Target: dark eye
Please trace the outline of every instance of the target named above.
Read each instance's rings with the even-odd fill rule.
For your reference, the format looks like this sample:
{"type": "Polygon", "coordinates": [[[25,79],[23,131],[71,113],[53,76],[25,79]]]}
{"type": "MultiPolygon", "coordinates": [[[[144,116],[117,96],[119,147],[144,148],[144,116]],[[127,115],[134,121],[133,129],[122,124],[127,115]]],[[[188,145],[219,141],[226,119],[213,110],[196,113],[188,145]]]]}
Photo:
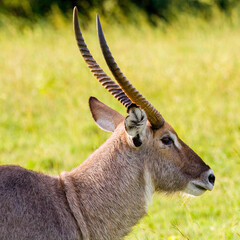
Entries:
{"type": "Polygon", "coordinates": [[[173,143],[173,139],[169,136],[164,136],[161,140],[163,144],[168,145],[172,144],[173,143]]]}

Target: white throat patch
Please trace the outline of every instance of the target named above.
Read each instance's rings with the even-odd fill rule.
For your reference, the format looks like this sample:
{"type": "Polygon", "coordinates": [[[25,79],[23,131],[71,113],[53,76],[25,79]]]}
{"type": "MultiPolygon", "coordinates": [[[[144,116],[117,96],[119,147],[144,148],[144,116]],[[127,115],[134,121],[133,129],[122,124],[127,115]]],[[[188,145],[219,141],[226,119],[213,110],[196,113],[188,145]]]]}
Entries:
{"type": "Polygon", "coordinates": [[[146,169],[144,173],[145,187],[145,191],[144,195],[145,199],[145,211],[147,212],[148,205],[151,204],[152,200],[152,196],[155,190],[154,185],[152,181],[152,178],[150,172],[146,169]]]}

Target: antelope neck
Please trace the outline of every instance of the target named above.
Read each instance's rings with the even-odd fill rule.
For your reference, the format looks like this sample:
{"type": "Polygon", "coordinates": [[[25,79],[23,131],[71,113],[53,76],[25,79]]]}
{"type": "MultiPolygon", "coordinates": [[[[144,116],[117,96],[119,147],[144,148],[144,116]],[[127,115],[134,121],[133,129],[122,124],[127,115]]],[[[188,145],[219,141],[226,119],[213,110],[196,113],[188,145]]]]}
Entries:
{"type": "Polygon", "coordinates": [[[79,230],[81,237],[78,239],[81,240],[89,240],[89,233],[83,215],[81,211],[80,205],[78,203],[75,191],[74,192],[74,187],[71,186],[72,184],[71,178],[67,176],[67,172],[63,172],[59,174],[59,178],[62,188],[63,191],[66,197],[67,202],[69,207],[71,211],[71,213],[78,227],[78,232],[79,230]]]}

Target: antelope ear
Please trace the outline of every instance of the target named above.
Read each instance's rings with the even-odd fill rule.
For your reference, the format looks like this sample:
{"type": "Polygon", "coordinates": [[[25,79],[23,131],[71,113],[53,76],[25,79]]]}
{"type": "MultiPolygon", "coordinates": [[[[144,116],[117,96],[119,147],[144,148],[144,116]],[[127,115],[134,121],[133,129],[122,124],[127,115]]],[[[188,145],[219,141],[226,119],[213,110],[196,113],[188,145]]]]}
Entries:
{"type": "Polygon", "coordinates": [[[119,123],[123,121],[124,119],[124,117],[116,111],[99,101],[98,99],[94,97],[90,97],[89,100],[89,105],[92,116],[95,121],[100,128],[106,131],[108,131],[112,132],[115,130],[119,123]]]}

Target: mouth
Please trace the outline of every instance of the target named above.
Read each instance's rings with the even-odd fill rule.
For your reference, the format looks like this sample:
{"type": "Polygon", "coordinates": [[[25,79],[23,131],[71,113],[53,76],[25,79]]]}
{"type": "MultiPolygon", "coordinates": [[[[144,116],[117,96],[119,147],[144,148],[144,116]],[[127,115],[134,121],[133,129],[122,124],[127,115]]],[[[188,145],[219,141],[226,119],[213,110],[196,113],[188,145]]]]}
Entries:
{"type": "Polygon", "coordinates": [[[200,190],[203,191],[210,190],[208,189],[207,188],[197,184],[193,183],[194,186],[200,190]]]}
{"type": "Polygon", "coordinates": [[[185,190],[184,191],[184,192],[194,196],[198,196],[201,195],[208,190],[211,191],[213,189],[213,185],[200,181],[196,180],[192,180],[194,181],[189,182],[185,190]]]}
{"type": "Polygon", "coordinates": [[[212,191],[213,187],[214,187],[215,177],[212,170],[210,168],[209,170],[203,173],[199,179],[195,180],[191,180],[187,185],[187,186],[184,191],[186,193],[194,196],[198,196],[202,194],[207,191],[207,190],[212,191]]]}

